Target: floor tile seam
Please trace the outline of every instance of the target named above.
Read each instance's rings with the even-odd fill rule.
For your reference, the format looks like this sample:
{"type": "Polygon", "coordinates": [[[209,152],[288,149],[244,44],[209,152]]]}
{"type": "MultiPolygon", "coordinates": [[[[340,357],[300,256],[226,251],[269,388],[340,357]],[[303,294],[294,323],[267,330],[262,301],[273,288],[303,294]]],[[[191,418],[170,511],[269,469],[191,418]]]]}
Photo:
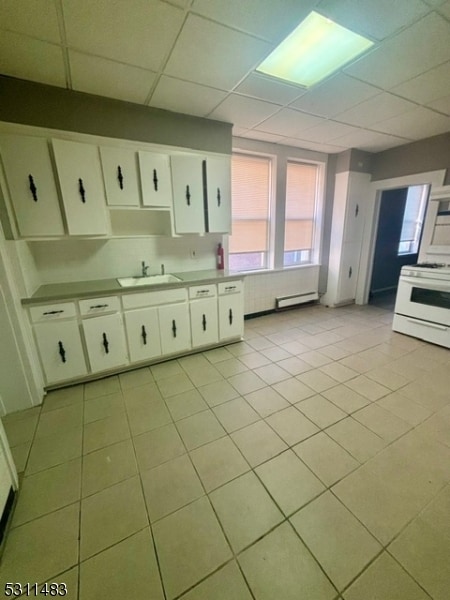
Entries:
{"type": "MultiPolygon", "coordinates": [[[[54,575],[52,575],[44,581],[38,581],[28,582],[32,587],[37,582],[38,587],[43,585],[48,582],[57,582],[50,580],[55,580],[60,578],[60,576],[65,574],[74,568],[79,568],[79,563],[77,562],[60,572],[54,575]]],[[[19,595],[21,596],[15,596],[22,598],[33,596],[27,594],[26,591],[19,595]]],[[[76,598],[80,597],[79,596],[79,579],[78,582],[78,592],[76,598]]],[[[66,591],[69,595],[70,590],[66,591]]]]}
{"type": "MultiPolygon", "coordinates": [[[[413,580],[416,584],[426,595],[430,600],[434,600],[434,597],[428,591],[424,586],[406,567],[406,566],[401,563],[400,560],[395,557],[387,547],[386,552],[390,558],[394,560],[397,565],[401,568],[404,573],[413,580]]],[[[392,543],[393,539],[392,541],[389,543],[392,543]]]]}
{"type": "MultiPolygon", "coordinates": [[[[12,531],[18,528],[31,523],[42,518],[50,515],[58,511],[69,507],[78,503],[80,503],[81,508],[81,489],[80,490],[80,496],[77,500],[73,500],[60,505],[56,508],[46,511],[24,521],[14,524],[12,521],[9,531],[12,531]]],[[[81,483],[79,487],[81,488],[81,483]]]]}
{"type": "Polygon", "coordinates": [[[27,456],[23,470],[24,478],[26,475],[27,471],[31,454],[34,444],[36,440],[36,436],[37,430],[41,416],[42,412],[43,402],[38,406],[40,406],[39,415],[35,425],[32,438],[30,441],[30,445],[28,449],[27,456]]]}
{"type": "Polygon", "coordinates": [[[320,427],[317,426],[310,418],[303,414],[300,410],[294,403],[289,406],[274,412],[267,416],[262,418],[262,419],[272,430],[289,448],[308,439],[321,431],[320,427]],[[290,445],[276,430],[271,424],[267,422],[267,419],[271,418],[272,416],[277,414],[283,412],[283,410],[288,410],[289,408],[293,408],[313,426],[319,430],[312,433],[301,440],[297,441],[290,445]]]}
{"type": "MultiPolygon", "coordinates": [[[[352,418],[358,423],[370,431],[378,437],[384,442],[388,442],[387,445],[389,445],[413,429],[415,426],[405,421],[399,416],[392,413],[391,414],[395,417],[401,421],[407,426],[409,426],[409,429],[397,437],[392,440],[388,441],[375,431],[373,430],[367,424],[363,423],[353,416],[353,415],[357,414],[362,411],[373,406],[374,405],[378,406],[377,403],[379,401],[375,401],[363,407],[358,408],[349,415],[352,418]]],[[[388,410],[380,406],[381,409],[388,410]]]]}
{"type": "MultiPolygon", "coordinates": [[[[78,542],[77,546],[78,558],[78,565],[79,565],[81,558],[81,541],[82,519],[82,512],[81,514],[82,506],[83,480],[84,464],[84,457],[83,453],[84,443],[84,435],[85,437],[84,425],[83,425],[82,429],[81,446],[80,469],[79,497],[78,531],[78,542]]],[[[77,599],[80,595],[81,583],[81,570],[78,566],[77,582],[77,599]]],[[[82,423],[84,424],[84,419],[85,405],[83,401],[82,412],[82,423]]],[[[83,398],[84,396],[84,392],[85,386],[83,389],[83,398]]]]}

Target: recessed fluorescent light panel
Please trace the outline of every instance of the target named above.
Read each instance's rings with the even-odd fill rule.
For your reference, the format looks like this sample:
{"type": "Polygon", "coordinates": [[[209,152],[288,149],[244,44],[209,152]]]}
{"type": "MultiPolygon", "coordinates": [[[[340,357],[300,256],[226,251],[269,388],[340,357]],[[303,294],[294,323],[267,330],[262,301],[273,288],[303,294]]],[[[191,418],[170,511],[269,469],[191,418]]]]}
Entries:
{"type": "Polygon", "coordinates": [[[322,80],[373,46],[373,42],[366,38],[353,32],[325,17],[313,11],[295,29],[257,68],[259,72],[307,87],[310,87],[322,80]]]}

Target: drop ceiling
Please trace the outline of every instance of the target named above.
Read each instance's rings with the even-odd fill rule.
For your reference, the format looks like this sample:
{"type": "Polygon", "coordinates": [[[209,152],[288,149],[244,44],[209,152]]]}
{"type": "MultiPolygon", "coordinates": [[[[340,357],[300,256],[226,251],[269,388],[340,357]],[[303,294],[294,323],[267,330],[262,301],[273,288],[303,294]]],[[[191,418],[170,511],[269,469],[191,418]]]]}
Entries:
{"type": "Polygon", "coordinates": [[[234,123],[233,135],[331,153],[353,148],[375,152],[450,131],[450,0],[91,0],[0,0],[0,74],[192,115],[234,123]],[[307,90],[255,74],[255,68],[288,33],[313,9],[375,42],[375,49],[326,80],[307,90]]]}

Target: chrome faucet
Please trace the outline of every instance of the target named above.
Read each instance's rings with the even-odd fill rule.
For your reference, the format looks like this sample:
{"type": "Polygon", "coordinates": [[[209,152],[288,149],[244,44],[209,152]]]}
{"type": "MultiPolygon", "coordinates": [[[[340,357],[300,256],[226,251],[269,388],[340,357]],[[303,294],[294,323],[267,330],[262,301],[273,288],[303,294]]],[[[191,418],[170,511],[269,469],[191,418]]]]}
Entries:
{"type": "Polygon", "coordinates": [[[141,264],[142,269],[141,273],[142,277],[147,277],[149,266],[145,264],[145,261],[142,261],[141,264]]]}

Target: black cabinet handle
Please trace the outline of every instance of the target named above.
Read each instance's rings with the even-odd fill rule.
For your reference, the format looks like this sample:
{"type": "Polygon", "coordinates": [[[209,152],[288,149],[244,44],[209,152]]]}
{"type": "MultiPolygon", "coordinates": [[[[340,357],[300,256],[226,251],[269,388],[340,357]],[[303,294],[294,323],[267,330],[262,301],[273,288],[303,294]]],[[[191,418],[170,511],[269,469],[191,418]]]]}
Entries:
{"type": "Polygon", "coordinates": [[[217,188],[217,206],[220,207],[221,205],[221,197],[220,188],[217,188]]]}
{"type": "Polygon", "coordinates": [[[147,343],[147,335],[146,330],[144,325],[142,325],[141,335],[143,340],[143,344],[146,345],[147,343]]]}
{"type": "Polygon", "coordinates": [[[118,171],[117,178],[119,182],[119,186],[122,191],[123,189],[123,184],[124,178],[122,172],[121,166],[119,164],[117,170],[118,171]]]}
{"type": "Polygon", "coordinates": [[[106,333],[103,333],[102,335],[103,341],[103,343],[102,341],[105,351],[105,353],[108,354],[109,352],[109,343],[107,338],[106,333]]]}
{"type": "Polygon", "coordinates": [[[28,177],[29,181],[29,188],[30,190],[34,201],[37,202],[38,200],[37,194],[37,190],[36,186],[34,182],[33,176],[30,173],[28,177]]]}
{"type": "Polygon", "coordinates": [[[359,204],[356,204],[355,211],[355,217],[358,217],[359,211],[359,204]]]}
{"type": "Polygon", "coordinates": [[[83,181],[80,177],[78,181],[79,185],[79,191],[81,198],[81,200],[84,204],[86,201],[86,192],[83,183],[83,181]]]}
{"type": "Polygon", "coordinates": [[[176,322],[175,320],[172,320],[172,330],[173,336],[175,339],[177,331],[176,322]]]}
{"type": "Polygon", "coordinates": [[[108,306],[108,304],[100,304],[96,305],[93,305],[88,308],[93,309],[107,308],[108,306]]]}
{"type": "Polygon", "coordinates": [[[233,321],[233,313],[231,307],[229,310],[229,324],[232,325],[233,321]]]}
{"type": "Polygon", "coordinates": [[[205,314],[203,314],[202,323],[203,331],[206,331],[207,327],[207,323],[205,314]]]}
{"type": "Polygon", "coordinates": [[[352,267],[349,268],[348,277],[351,278],[352,276],[352,267]]]}
{"type": "Polygon", "coordinates": [[[236,289],[236,286],[226,286],[225,289],[225,291],[228,291],[236,289]]]}
{"type": "Polygon", "coordinates": [[[153,169],[153,178],[154,190],[157,191],[158,191],[158,183],[157,170],[155,169],[153,169]]]}
{"type": "Polygon", "coordinates": [[[59,353],[61,357],[61,361],[64,363],[66,363],[66,353],[62,342],[60,340],[58,343],[59,351],[59,353]]]}
{"type": "Polygon", "coordinates": [[[186,188],[186,198],[187,204],[189,207],[191,203],[190,202],[191,197],[189,185],[187,185],[186,188]]]}
{"type": "Polygon", "coordinates": [[[60,314],[64,312],[64,310],[51,310],[53,311],[48,311],[43,313],[43,315],[53,315],[60,314]]]}

